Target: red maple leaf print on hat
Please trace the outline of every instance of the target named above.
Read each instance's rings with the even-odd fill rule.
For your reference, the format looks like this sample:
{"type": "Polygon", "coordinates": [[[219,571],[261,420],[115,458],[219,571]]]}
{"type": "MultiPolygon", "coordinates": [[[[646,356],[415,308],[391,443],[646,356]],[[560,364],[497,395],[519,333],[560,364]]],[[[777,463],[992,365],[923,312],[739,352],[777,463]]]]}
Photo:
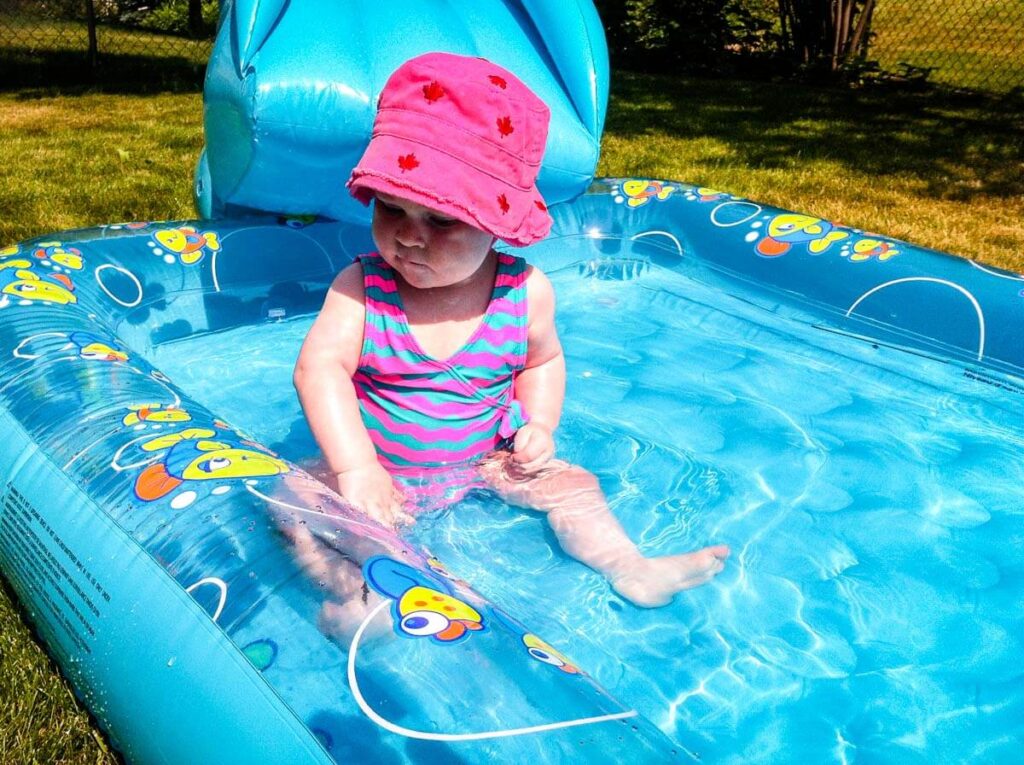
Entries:
{"type": "Polygon", "coordinates": [[[507,88],[507,81],[503,78],[497,75],[490,75],[489,79],[492,84],[504,90],[507,88]]]}
{"type": "Polygon", "coordinates": [[[509,212],[510,206],[505,194],[501,194],[497,200],[500,208],[503,214],[507,214],[509,212]]]}
{"type": "Polygon", "coordinates": [[[497,127],[502,137],[506,137],[515,131],[509,116],[504,116],[496,120],[497,127]]]}
{"type": "Polygon", "coordinates": [[[435,80],[423,87],[424,98],[430,103],[433,103],[437,101],[445,95],[445,89],[435,80]]]}
{"type": "Polygon", "coordinates": [[[417,168],[420,164],[416,158],[414,152],[406,155],[398,157],[398,164],[400,169],[403,173],[417,168]]]}

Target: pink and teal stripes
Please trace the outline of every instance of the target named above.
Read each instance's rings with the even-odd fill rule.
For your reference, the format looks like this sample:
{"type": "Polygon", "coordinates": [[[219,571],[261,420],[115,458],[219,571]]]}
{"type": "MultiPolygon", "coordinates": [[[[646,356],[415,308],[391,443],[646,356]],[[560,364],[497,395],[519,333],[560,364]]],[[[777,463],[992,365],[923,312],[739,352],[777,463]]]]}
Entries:
{"type": "Polygon", "coordinates": [[[392,270],[378,255],[362,256],[366,313],[361,359],[353,380],[365,423],[383,464],[403,472],[403,468],[473,463],[510,437],[527,421],[513,394],[514,375],[525,367],[527,342],[525,260],[501,253],[492,298],[480,326],[463,347],[447,360],[436,359],[423,351],[410,330],[392,270]]]}

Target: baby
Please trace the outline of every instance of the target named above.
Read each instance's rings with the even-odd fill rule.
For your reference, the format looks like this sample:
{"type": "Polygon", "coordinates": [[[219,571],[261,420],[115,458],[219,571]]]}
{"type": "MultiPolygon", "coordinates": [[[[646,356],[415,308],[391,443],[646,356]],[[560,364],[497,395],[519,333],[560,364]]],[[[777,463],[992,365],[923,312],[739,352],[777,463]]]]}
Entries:
{"type": "Polygon", "coordinates": [[[474,486],[487,486],[509,502],[543,512],[565,552],[604,575],[616,591],[637,605],[651,607],[666,604],[675,592],[704,583],[720,571],[730,550],[720,545],[685,554],[651,558],[643,557],[610,511],[596,478],[584,469],[555,459],[553,435],[560,419],[565,385],[565,361],[555,326],[555,296],[546,275],[520,258],[493,250],[495,240],[522,247],[545,237],[552,222],[536,184],[550,121],[548,107],[513,74],[483,59],[434,52],[407,61],[391,75],[381,94],[370,144],[348,180],[349,191],[364,204],[373,203],[372,236],[378,252],[362,256],[338,275],[302,347],[293,378],[302,406],[338,491],[351,504],[387,526],[411,521],[412,499],[424,491],[443,492],[449,504],[474,486]]]}

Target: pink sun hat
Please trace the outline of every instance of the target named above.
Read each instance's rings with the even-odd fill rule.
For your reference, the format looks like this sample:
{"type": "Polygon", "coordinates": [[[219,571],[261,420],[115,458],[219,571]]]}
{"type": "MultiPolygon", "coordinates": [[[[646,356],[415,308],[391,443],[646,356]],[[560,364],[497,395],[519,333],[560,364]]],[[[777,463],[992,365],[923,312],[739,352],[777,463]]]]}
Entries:
{"type": "Polygon", "coordinates": [[[489,233],[513,246],[526,246],[545,237],[553,224],[536,182],[544,152],[551,112],[543,101],[510,72],[486,60],[445,53],[428,53],[406,61],[390,76],[381,92],[370,142],[346,184],[352,196],[367,205],[375,192],[383,192],[431,208],[489,233]]]}

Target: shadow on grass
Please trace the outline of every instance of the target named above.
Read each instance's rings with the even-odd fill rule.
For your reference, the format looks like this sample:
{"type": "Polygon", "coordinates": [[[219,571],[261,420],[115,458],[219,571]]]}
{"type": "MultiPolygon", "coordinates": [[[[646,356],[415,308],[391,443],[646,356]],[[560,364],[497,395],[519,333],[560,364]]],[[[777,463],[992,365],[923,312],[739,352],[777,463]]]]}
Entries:
{"type": "MultiPolygon", "coordinates": [[[[921,180],[924,194],[936,198],[966,201],[982,196],[1009,197],[1024,194],[1024,95],[1018,92],[1002,97],[934,91],[918,92],[888,89],[851,90],[814,88],[793,84],[640,75],[620,72],[614,77],[607,132],[627,138],[657,137],[714,138],[727,144],[730,151],[729,163],[750,167],[797,170],[807,161],[836,162],[858,172],[876,175],[879,183],[906,183],[909,177],[921,180]]],[[[721,167],[721,156],[709,161],[721,167]]]]}
{"type": "Polygon", "coordinates": [[[17,92],[28,98],[40,94],[56,92],[73,95],[88,92],[99,92],[115,94],[141,94],[159,92],[198,92],[202,90],[205,64],[182,56],[153,56],[122,54],[101,54],[94,70],[90,67],[85,53],[81,51],[51,51],[41,52],[9,47],[0,51],[0,68],[5,72],[0,82],[0,92],[17,92]]]}

